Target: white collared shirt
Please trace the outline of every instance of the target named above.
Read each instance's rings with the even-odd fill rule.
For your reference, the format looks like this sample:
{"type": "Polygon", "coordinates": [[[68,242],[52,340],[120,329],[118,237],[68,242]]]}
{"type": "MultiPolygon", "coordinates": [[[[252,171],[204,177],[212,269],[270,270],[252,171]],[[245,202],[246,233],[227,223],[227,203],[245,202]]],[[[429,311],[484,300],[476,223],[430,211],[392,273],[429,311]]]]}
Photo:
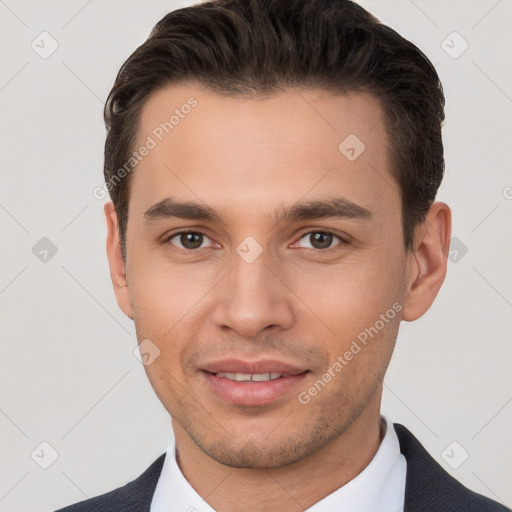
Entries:
{"type": "MultiPolygon", "coordinates": [[[[400,451],[398,438],[391,422],[386,417],[381,416],[386,425],[385,435],[374,457],[365,469],[354,478],[309,508],[306,512],[402,512],[404,504],[406,473],[406,459],[400,451]]],[[[213,508],[205,502],[184,477],[176,461],[174,439],[167,447],[165,460],[162,469],[151,504],[150,512],[216,512],[213,508]]]]}

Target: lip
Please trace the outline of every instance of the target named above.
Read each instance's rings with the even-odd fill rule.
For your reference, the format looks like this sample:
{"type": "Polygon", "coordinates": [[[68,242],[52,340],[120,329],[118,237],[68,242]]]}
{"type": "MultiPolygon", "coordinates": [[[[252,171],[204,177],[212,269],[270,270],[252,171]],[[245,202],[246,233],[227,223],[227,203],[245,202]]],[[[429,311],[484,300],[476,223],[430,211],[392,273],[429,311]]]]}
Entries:
{"type": "Polygon", "coordinates": [[[224,401],[235,405],[248,406],[261,406],[269,404],[283,398],[302,382],[309,372],[294,365],[274,360],[265,360],[250,362],[234,359],[227,359],[206,364],[201,372],[205,379],[210,390],[224,401]],[[267,373],[282,373],[283,377],[267,381],[235,381],[214,375],[219,372],[252,374],[267,373]]]}

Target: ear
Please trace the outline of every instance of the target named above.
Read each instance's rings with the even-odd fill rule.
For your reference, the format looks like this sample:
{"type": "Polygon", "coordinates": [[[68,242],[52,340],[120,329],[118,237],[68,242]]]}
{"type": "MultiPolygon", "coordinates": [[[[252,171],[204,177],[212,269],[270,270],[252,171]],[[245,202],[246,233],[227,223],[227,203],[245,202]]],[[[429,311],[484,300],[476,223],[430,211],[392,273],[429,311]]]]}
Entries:
{"type": "Polygon", "coordinates": [[[418,226],[416,230],[413,250],[407,256],[407,281],[403,306],[402,319],[408,321],[413,321],[419,318],[430,308],[440,289],[446,274],[451,232],[451,210],[445,203],[437,202],[431,206],[423,222],[418,226]]]}
{"type": "Polygon", "coordinates": [[[111,277],[118,305],[121,309],[129,318],[133,319],[127,282],[126,277],[126,267],[122,257],[119,234],[119,228],[117,216],[114,206],[112,202],[107,202],[104,207],[107,225],[107,236],[106,247],[110,270],[111,277]]]}

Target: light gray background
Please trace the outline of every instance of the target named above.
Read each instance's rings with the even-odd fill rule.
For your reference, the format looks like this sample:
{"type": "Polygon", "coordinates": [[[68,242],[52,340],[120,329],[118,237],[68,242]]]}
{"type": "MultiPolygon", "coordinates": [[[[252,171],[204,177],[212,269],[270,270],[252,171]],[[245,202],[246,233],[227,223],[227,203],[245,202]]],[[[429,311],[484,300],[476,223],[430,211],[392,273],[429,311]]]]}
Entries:
{"type": "MultiPolygon", "coordinates": [[[[2,241],[0,273],[1,348],[0,443],[0,511],[47,511],[110,490],[138,476],[165,448],[172,434],[170,419],[151,389],[141,365],[132,353],[137,344],[132,324],[117,307],[111,285],[105,250],[106,231],[101,202],[92,197],[93,188],[102,184],[102,155],[105,136],[101,109],[121,63],[147,36],[153,25],[167,12],[192,2],[68,0],[52,1],[0,0],[0,49],[1,165],[0,214],[2,241]],[[42,31],[48,31],[60,46],[45,60],[30,47],[42,31]],[[42,237],[48,237],[59,251],[44,264],[31,251],[42,237]],[[52,451],[41,442],[48,442],[59,454],[49,469],[43,469],[30,457],[33,450],[48,462],[52,451]]],[[[444,286],[431,310],[415,324],[402,324],[395,355],[385,381],[384,414],[410,428],[442,466],[470,488],[512,506],[512,444],[511,314],[512,310],[511,231],[512,197],[511,152],[512,76],[510,60],[512,1],[373,0],[360,3],[421,48],[435,64],[445,87],[447,120],[444,130],[447,174],[438,198],[450,204],[454,213],[453,234],[458,239],[444,286]],[[455,30],[470,44],[459,58],[450,57],[462,49],[462,39],[447,38],[455,30]],[[463,460],[464,450],[470,455],[456,470],[449,467],[463,460]]]]}

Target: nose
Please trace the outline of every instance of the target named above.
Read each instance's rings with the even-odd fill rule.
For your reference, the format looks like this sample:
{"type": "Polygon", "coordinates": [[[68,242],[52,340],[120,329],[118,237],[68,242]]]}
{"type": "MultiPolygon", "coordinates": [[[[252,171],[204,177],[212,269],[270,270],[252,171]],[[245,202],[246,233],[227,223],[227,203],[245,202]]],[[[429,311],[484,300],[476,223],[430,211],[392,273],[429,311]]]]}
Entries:
{"type": "Polygon", "coordinates": [[[217,303],[213,313],[213,323],[222,330],[230,330],[245,338],[256,338],[266,330],[286,330],[292,326],[294,319],[293,294],[283,278],[279,276],[279,270],[276,265],[271,264],[264,251],[255,261],[249,263],[235,253],[232,269],[222,281],[222,287],[218,290],[217,303]]]}

